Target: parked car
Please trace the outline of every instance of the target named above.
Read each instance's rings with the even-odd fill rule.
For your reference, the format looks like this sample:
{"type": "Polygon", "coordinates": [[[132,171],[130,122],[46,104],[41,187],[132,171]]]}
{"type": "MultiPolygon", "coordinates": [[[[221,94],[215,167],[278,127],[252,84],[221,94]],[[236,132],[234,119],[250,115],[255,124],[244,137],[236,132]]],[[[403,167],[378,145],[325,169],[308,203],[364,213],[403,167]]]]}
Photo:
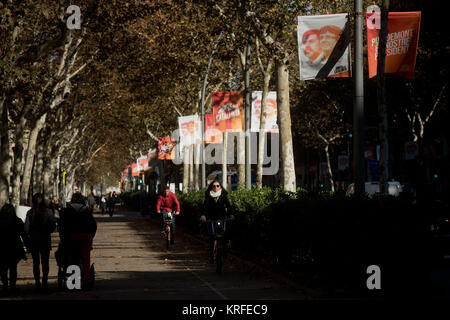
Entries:
{"type": "MultiPolygon", "coordinates": [[[[372,199],[373,195],[380,192],[380,188],[379,183],[378,181],[374,181],[372,182],[366,182],[365,185],[365,193],[372,199]]],[[[397,181],[389,181],[388,184],[388,194],[394,196],[399,196],[403,189],[402,185],[397,181]]],[[[347,195],[351,195],[354,194],[354,183],[353,183],[348,186],[346,193],[347,195]]]]}

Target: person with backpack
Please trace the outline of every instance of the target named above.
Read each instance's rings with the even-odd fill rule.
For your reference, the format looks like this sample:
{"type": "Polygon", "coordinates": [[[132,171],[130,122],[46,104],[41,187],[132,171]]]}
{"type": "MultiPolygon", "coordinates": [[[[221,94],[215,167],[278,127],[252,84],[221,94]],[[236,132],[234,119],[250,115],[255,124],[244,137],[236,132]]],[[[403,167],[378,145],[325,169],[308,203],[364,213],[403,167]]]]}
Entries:
{"type": "Polygon", "coordinates": [[[49,259],[51,248],[51,234],[55,231],[56,227],[53,212],[45,205],[44,196],[40,193],[36,193],[32,198],[32,208],[27,212],[24,229],[27,236],[27,251],[30,251],[33,259],[33,273],[35,281],[35,288],[38,290],[43,289],[48,290],[49,259]],[[42,265],[42,284],[40,280],[40,265],[42,265]]]}
{"type": "Polygon", "coordinates": [[[26,260],[23,242],[21,237],[24,237],[24,224],[22,220],[16,216],[15,208],[10,204],[5,204],[0,211],[0,275],[3,286],[2,291],[6,294],[8,291],[8,269],[9,271],[9,290],[11,294],[16,294],[17,265],[22,259],[26,260]]]}
{"type": "Polygon", "coordinates": [[[91,264],[90,263],[90,251],[92,250],[93,242],[97,229],[97,224],[90,210],[86,206],[85,200],[81,193],[74,193],[70,202],[67,206],[61,213],[61,218],[60,237],[63,244],[63,247],[68,248],[72,255],[81,258],[82,270],[81,278],[82,282],[82,288],[89,289],[89,281],[91,264]]]}

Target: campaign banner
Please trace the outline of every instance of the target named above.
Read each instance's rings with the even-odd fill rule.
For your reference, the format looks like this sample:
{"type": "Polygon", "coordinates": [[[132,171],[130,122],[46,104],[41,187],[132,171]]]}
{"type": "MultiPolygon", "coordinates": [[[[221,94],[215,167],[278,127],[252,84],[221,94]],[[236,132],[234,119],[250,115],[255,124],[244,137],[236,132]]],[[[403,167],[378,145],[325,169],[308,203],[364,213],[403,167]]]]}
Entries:
{"type": "Polygon", "coordinates": [[[175,159],[175,144],[168,135],[167,137],[162,137],[158,138],[158,159],[161,160],[171,160],[175,159]]]}
{"type": "Polygon", "coordinates": [[[214,144],[219,144],[223,143],[223,134],[218,128],[217,130],[215,120],[213,114],[205,114],[205,143],[207,144],[216,143],[214,144]]]}
{"type": "Polygon", "coordinates": [[[212,92],[212,98],[213,114],[216,126],[216,128],[222,132],[238,132],[243,131],[244,115],[243,100],[242,91],[233,91],[231,92],[212,92]]]}
{"type": "Polygon", "coordinates": [[[338,158],[338,170],[340,171],[344,171],[349,168],[349,156],[347,155],[339,155],[338,158]]]}
{"type": "MultiPolygon", "coordinates": [[[[405,77],[409,79],[413,79],[416,60],[417,47],[418,47],[421,12],[389,12],[388,17],[388,32],[386,48],[385,73],[390,73],[405,77]]],[[[367,39],[369,74],[369,79],[377,75],[377,60],[379,37],[380,25],[379,21],[380,17],[380,12],[375,12],[371,13],[366,13],[367,33],[367,39]]]]}
{"type": "Polygon", "coordinates": [[[349,17],[347,13],[341,14],[299,16],[297,29],[299,58],[300,80],[306,80],[330,77],[349,77],[351,69],[350,42],[350,26],[349,17]]]}
{"type": "Polygon", "coordinates": [[[405,142],[405,160],[412,160],[416,158],[419,154],[419,148],[417,143],[416,142],[408,141],[410,142],[405,142]]]}
{"type": "Polygon", "coordinates": [[[133,163],[132,165],[131,163],[132,176],[139,176],[139,169],[137,163],[133,163]]]}
{"type": "Polygon", "coordinates": [[[153,160],[157,158],[157,149],[153,148],[155,149],[150,149],[148,152],[147,158],[149,159],[147,160],[153,160]]]}
{"type": "Polygon", "coordinates": [[[202,137],[201,126],[201,122],[198,115],[193,115],[189,116],[178,117],[178,120],[180,132],[180,145],[181,151],[185,146],[189,146],[193,144],[201,143],[202,137]]]}
{"type": "MultiPolygon", "coordinates": [[[[277,97],[276,92],[272,91],[267,93],[266,107],[265,132],[278,133],[277,116],[277,97]]],[[[252,91],[252,98],[251,121],[251,132],[259,132],[260,130],[261,109],[262,97],[262,91],[252,91]]]]}
{"type": "Polygon", "coordinates": [[[145,171],[149,169],[148,162],[148,158],[145,156],[143,156],[137,159],[138,169],[140,171],[145,171]]]}

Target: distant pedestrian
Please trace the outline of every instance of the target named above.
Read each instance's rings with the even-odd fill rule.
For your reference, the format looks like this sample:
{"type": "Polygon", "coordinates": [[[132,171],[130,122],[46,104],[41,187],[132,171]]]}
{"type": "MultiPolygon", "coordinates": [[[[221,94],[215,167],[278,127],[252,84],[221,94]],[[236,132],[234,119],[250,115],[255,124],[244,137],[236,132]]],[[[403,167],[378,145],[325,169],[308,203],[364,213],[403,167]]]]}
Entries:
{"type": "Polygon", "coordinates": [[[114,209],[116,200],[113,195],[114,194],[109,194],[108,198],[107,199],[107,210],[110,217],[112,217],[114,213],[114,209]]]}
{"type": "Polygon", "coordinates": [[[107,199],[105,195],[102,195],[100,201],[101,210],[101,214],[104,215],[106,208],[107,199]]]}
{"type": "Polygon", "coordinates": [[[42,289],[48,289],[49,258],[51,247],[51,233],[55,230],[56,226],[52,211],[46,207],[43,194],[37,193],[32,197],[32,208],[27,213],[25,223],[25,232],[27,233],[29,240],[29,248],[26,248],[31,252],[33,260],[33,271],[35,282],[35,286],[37,290],[42,289]],[[42,265],[42,284],[40,280],[40,265],[42,265]]]}
{"type": "Polygon", "coordinates": [[[87,205],[89,209],[93,214],[94,210],[94,207],[96,202],[93,194],[91,193],[88,197],[87,201],[87,205]]]}
{"type": "Polygon", "coordinates": [[[24,225],[21,219],[17,217],[14,207],[10,204],[5,204],[0,211],[0,274],[3,287],[2,289],[5,294],[8,290],[8,269],[9,271],[9,290],[13,295],[16,291],[17,269],[17,265],[19,261],[26,258],[23,244],[21,236],[24,236],[24,225]]]}

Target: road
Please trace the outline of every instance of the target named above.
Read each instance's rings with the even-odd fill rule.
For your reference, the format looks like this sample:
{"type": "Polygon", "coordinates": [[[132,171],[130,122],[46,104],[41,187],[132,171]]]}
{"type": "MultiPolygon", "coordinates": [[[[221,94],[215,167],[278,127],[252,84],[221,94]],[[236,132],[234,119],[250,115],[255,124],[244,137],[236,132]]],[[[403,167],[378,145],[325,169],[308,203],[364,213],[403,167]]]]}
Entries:
{"type": "Polygon", "coordinates": [[[230,300],[276,299],[291,300],[315,298],[310,291],[281,280],[279,275],[263,272],[256,272],[240,259],[232,257],[225,263],[223,275],[216,274],[214,265],[208,264],[207,244],[177,227],[176,240],[175,245],[167,251],[161,235],[159,222],[148,217],[142,217],[139,213],[120,210],[112,217],[95,213],[98,229],[94,242],[94,248],[91,255],[96,268],[96,287],[91,291],[57,291],[57,267],[54,255],[58,241],[57,232],[52,235],[53,248],[50,262],[49,293],[35,293],[31,258],[20,262],[18,268],[19,277],[17,285],[20,290],[18,296],[9,299],[72,300],[76,299],[101,300],[182,300],[186,299],[203,300],[230,300]]]}

